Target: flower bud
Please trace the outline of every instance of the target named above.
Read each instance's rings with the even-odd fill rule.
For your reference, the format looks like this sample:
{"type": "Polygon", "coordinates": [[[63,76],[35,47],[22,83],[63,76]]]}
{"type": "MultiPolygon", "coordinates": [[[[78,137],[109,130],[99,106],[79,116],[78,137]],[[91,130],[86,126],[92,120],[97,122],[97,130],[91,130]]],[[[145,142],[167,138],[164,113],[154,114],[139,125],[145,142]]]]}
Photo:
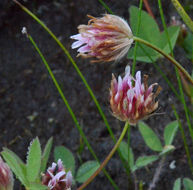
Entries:
{"type": "Polygon", "coordinates": [[[72,181],[72,175],[70,171],[69,171],[66,173],[65,169],[62,163],[61,159],[59,159],[57,163],[52,163],[52,166],[48,168],[46,174],[43,174],[42,180],[42,184],[46,185],[51,190],[69,190],[71,189],[72,181]]]}
{"type": "Polygon", "coordinates": [[[78,25],[79,34],[71,36],[71,39],[78,40],[72,44],[72,49],[77,48],[79,53],[78,56],[80,55],[87,58],[87,57],[96,58],[95,60],[92,60],[92,62],[107,62],[120,60],[128,51],[133,41],[133,36],[131,30],[129,26],[125,20],[117,16],[109,14],[105,14],[102,18],[96,18],[91,16],[87,16],[90,18],[88,25],[78,25]]]}
{"type": "Polygon", "coordinates": [[[13,190],[13,182],[14,182],[12,173],[8,165],[3,161],[1,157],[0,158],[0,190],[13,190]]]}
{"type": "Polygon", "coordinates": [[[157,91],[153,94],[153,87],[159,84],[155,83],[153,84],[148,87],[147,80],[148,76],[146,74],[144,77],[144,82],[142,85],[141,80],[141,73],[139,70],[136,74],[135,78],[131,76],[130,72],[130,68],[128,65],[125,70],[125,75],[123,79],[119,75],[118,80],[118,82],[114,75],[112,75],[112,78],[110,92],[110,105],[114,116],[123,121],[126,121],[130,123],[128,124],[134,125],[140,120],[148,117],[152,112],[156,110],[158,106],[158,102],[155,102],[155,98],[159,93],[162,87],[158,87],[157,91]]]}

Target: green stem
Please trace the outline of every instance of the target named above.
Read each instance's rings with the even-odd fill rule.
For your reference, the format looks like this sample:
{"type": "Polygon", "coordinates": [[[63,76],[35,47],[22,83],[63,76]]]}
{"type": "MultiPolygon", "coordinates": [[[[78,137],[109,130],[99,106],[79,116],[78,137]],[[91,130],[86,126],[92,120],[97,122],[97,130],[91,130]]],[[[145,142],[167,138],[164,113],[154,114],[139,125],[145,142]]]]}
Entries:
{"type": "MultiPolygon", "coordinates": [[[[132,76],[134,76],[136,64],[136,60],[137,52],[138,42],[136,42],[134,48],[134,57],[132,65],[132,76]]],[[[141,13],[143,2],[143,0],[140,0],[139,9],[138,20],[137,25],[137,29],[136,36],[138,36],[140,26],[141,20],[141,13]]]]}
{"type": "Polygon", "coordinates": [[[179,73],[176,67],[176,73],[179,86],[180,93],[181,97],[182,103],[183,104],[186,118],[189,130],[192,140],[193,143],[193,125],[192,127],[190,119],[189,117],[187,104],[186,104],[183,90],[181,81],[179,73]]]}
{"type": "Polygon", "coordinates": [[[102,5],[107,11],[108,12],[111,14],[113,14],[112,10],[109,8],[103,0],[99,0],[99,1],[102,5]]]}
{"type": "MultiPolygon", "coordinates": [[[[130,162],[130,126],[128,129],[128,141],[127,139],[128,143],[128,166],[129,166],[128,181],[129,187],[133,186],[132,185],[131,173],[130,162]]],[[[137,28],[136,35],[137,37],[139,32],[141,21],[141,13],[143,2],[143,0],[140,0],[139,5],[139,12],[138,17],[137,28]]],[[[134,57],[132,65],[132,75],[133,77],[135,73],[136,63],[136,58],[137,54],[138,42],[136,42],[134,48],[134,57]]]]}
{"type": "Polygon", "coordinates": [[[82,184],[77,190],[81,190],[85,188],[88,184],[92,182],[93,180],[100,172],[106,165],[113,155],[119,146],[125,135],[127,131],[127,130],[129,127],[130,126],[128,122],[126,122],[123,130],[117,142],[114,146],[110,153],[109,154],[100,166],[87,181],[82,184]]]}
{"type": "Polygon", "coordinates": [[[185,11],[181,4],[180,4],[178,0],[171,0],[174,6],[179,14],[182,18],[183,20],[190,29],[193,33],[193,22],[186,12],[185,11]]]}
{"type": "MultiPolygon", "coordinates": [[[[183,105],[183,101],[181,97],[178,93],[173,85],[161,69],[158,65],[159,64],[156,64],[154,60],[153,60],[149,54],[140,43],[139,46],[150,60],[151,62],[157,70],[162,76],[164,78],[168,85],[176,96],[181,102],[183,105]]],[[[193,117],[192,114],[192,113],[187,107],[188,114],[192,117],[193,117]]]]}
{"type": "Polygon", "coordinates": [[[128,136],[127,142],[128,144],[128,159],[129,173],[128,177],[129,183],[129,187],[133,186],[132,185],[131,173],[130,162],[130,148],[131,150],[130,146],[131,147],[130,143],[131,145],[130,141],[131,133],[131,129],[130,131],[131,128],[129,124],[128,130],[128,134],[127,132],[128,136]]]}
{"type": "Polygon", "coordinates": [[[18,2],[19,1],[13,0],[14,2],[20,6],[23,10],[37,21],[51,36],[57,43],[64,52],[74,67],[78,74],[81,78],[87,89],[95,103],[105,123],[105,124],[107,127],[111,137],[115,143],[115,138],[106,118],[96,98],[92,90],[86,80],[82,73],[79,69],[75,62],[67,50],[59,40],[47,26],[38,18],[30,11],[25,7],[18,2]]]}
{"type": "MultiPolygon", "coordinates": [[[[122,163],[126,171],[128,178],[130,184],[132,182],[130,182],[131,180],[130,170],[129,166],[122,156],[122,155],[119,149],[118,148],[118,153],[120,157],[122,163]]],[[[105,4],[103,0],[99,0],[99,1],[105,9],[106,9],[108,13],[113,14],[114,14],[112,10],[111,11],[110,7],[107,7],[109,6],[105,4]]],[[[142,5],[142,0],[140,0],[140,4],[139,6],[141,11],[142,5]]],[[[135,63],[133,64],[132,65],[132,69],[133,73],[132,75],[134,75],[134,72],[135,68],[133,70],[133,67],[134,67],[136,66],[133,66],[135,63]]],[[[139,17],[138,23],[140,23],[140,19],[141,20],[139,17]]],[[[135,46],[136,48],[137,44],[137,42],[135,46]]]]}
{"type": "Polygon", "coordinates": [[[189,166],[192,173],[193,175],[193,169],[190,153],[189,148],[187,143],[186,138],[183,127],[182,126],[179,116],[177,113],[175,106],[173,104],[172,108],[174,112],[174,114],[178,122],[180,131],[181,133],[184,145],[186,154],[187,156],[189,166]]]}
{"type": "Polygon", "coordinates": [[[143,181],[140,181],[139,184],[139,190],[143,190],[143,181]]]}
{"type": "Polygon", "coordinates": [[[164,52],[159,48],[152,44],[147,41],[135,36],[134,35],[133,39],[138,42],[142,43],[150,47],[155,50],[161,54],[166,58],[174,65],[185,75],[192,85],[193,85],[193,80],[187,71],[181,66],[179,62],[178,62],[172,57],[164,52]]]}
{"type": "MultiPolygon", "coordinates": [[[[107,119],[102,110],[97,99],[96,98],[91,88],[80,70],[73,59],[68,51],[63,45],[60,41],[48,27],[36,16],[29,10],[24,6],[16,0],[13,0],[18,6],[35,20],[45,29],[56,42],[64,52],[74,67],[76,71],[82,80],[86,88],[90,94],[90,95],[95,103],[96,106],[104,122],[111,137],[114,143],[116,142],[116,141],[115,137],[107,120],[107,119]]],[[[121,154],[119,149],[118,148],[118,153],[120,158],[122,162],[124,161],[124,159],[121,154]]],[[[128,167],[123,163],[123,167],[124,166],[127,173],[128,173],[128,167]]]]}
{"type": "MultiPolygon", "coordinates": [[[[193,127],[191,126],[190,117],[189,119],[188,109],[186,104],[183,90],[181,81],[178,69],[177,69],[175,65],[175,70],[177,79],[180,92],[181,100],[184,107],[186,119],[187,119],[188,126],[191,136],[193,142],[193,127]]],[[[168,32],[166,24],[164,17],[164,15],[162,7],[161,0],[158,0],[158,2],[161,18],[163,24],[164,30],[166,34],[169,45],[170,50],[172,55],[173,58],[174,56],[171,43],[168,32]]]]}
{"type": "Polygon", "coordinates": [[[162,7],[161,0],[158,0],[158,4],[161,18],[164,29],[164,31],[166,34],[168,42],[172,57],[174,57],[174,56],[173,52],[172,47],[169,36],[166,24],[164,17],[164,15],[162,7]]]}
{"type": "Polygon", "coordinates": [[[172,84],[164,73],[161,69],[155,62],[151,57],[149,54],[140,43],[139,46],[150,60],[151,62],[158,71],[162,76],[164,78],[168,85],[174,93],[179,100],[181,101],[181,98],[178,94],[178,93],[172,84]]]}
{"type": "MultiPolygon", "coordinates": [[[[94,151],[88,141],[82,129],[77,120],[75,115],[70,106],[59,85],[51,69],[47,62],[42,53],[35,42],[32,37],[29,34],[27,35],[30,41],[40,56],[53,81],[53,82],[57,89],[68,110],[79,132],[88,148],[92,155],[98,163],[100,163],[99,160],[96,155],[94,151]]],[[[104,173],[111,183],[116,190],[120,190],[119,189],[113,180],[105,169],[103,171],[104,173]]]]}

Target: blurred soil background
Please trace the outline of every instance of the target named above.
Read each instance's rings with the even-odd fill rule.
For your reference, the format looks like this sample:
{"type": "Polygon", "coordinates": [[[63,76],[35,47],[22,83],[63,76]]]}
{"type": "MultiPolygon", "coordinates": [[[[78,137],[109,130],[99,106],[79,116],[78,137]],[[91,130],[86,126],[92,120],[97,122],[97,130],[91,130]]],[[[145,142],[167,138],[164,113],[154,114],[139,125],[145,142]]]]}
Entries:
{"type": "MultiPolygon", "coordinates": [[[[80,78],[73,67],[60,48],[41,26],[10,0],[0,0],[0,132],[0,151],[3,147],[7,147],[15,152],[25,161],[28,146],[32,139],[38,136],[43,147],[50,136],[54,136],[54,145],[64,145],[72,151],[76,159],[76,169],[81,163],[79,159],[80,156],[83,162],[93,159],[86,146],[81,154],[77,155],[81,140],[80,136],[66,108],[44,66],[39,56],[36,52],[27,38],[21,34],[22,27],[25,26],[36,42],[42,51],[51,67],[65,94],[88,139],[101,161],[104,159],[113,147],[113,142],[101,117],[98,112],[94,103],[80,78]]],[[[123,73],[126,65],[133,62],[125,58],[116,64],[109,63],[97,64],[91,64],[88,59],[76,58],[76,51],[71,51],[71,43],[70,36],[77,33],[77,25],[88,22],[87,14],[98,16],[106,12],[100,3],[96,0],[79,0],[75,1],[71,0],[24,0],[19,2],[21,2],[40,18],[56,35],[70,52],[88,81],[105,113],[115,135],[118,138],[122,130],[124,123],[120,122],[111,115],[109,104],[109,91],[111,76],[113,72],[117,76],[123,73]]],[[[188,143],[192,150],[192,146],[183,108],[182,104],[178,101],[164,80],[154,67],[150,64],[144,63],[137,63],[137,70],[142,70],[142,74],[149,74],[149,83],[157,82],[164,88],[159,96],[159,108],[158,113],[164,113],[161,115],[154,115],[146,121],[159,136],[163,141],[163,130],[165,125],[171,121],[176,120],[170,105],[175,105],[180,116],[184,128],[189,141],[188,143]]],[[[159,190],[171,190],[175,179],[179,177],[191,177],[183,144],[180,132],[178,133],[174,143],[176,150],[167,158],[158,183],[156,189],[159,190]],[[175,168],[171,170],[170,165],[172,161],[175,161],[175,168]]],[[[128,190],[128,182],[126,174],[117,153],[108,164],[106,168],[121,190],[128,190]]],[[[115,14],[123,17],[129,22],[129,14],[128,10],[131,5],[139,6],[139,1],[133,0],[105,1],[115,14]]],[[[133,127],[131,131],[131,143],[136,158],[139,156],[156,154],[146,147],[142,138],[137,129],[133,127]]],[[[159,162],[156,162],[144,169],[137,171],[136,175],[138,180],[143,180],[144,184],[144,189],[146,189],[151,181],[155,170],[159,162]]],[[[110,183],[102,173],[85,189],[92,190],[109,190],[113,189],[110,183]]],[[[164,59],[160,59],[156,62],[163,70],[177,89],[177,84],[174,69],[168,61],[164,59]]],[[[191,63],[185,56],[184,50],[177,45],[174,52],[177,60],[190,72],[191,70],[191,63]]],[[[170,1],[163,1],[163,7],[167,23],[169,24],[172,16],[179,17],[170,1]]],[[[158,8],[157,1],[149,0],[150,5],[161,30],[163,29],[158,8]]],[[[191,5],[191,0],[184,0],[182,5],[190,7],[189,14],[193,12],[191,5]]],[[[23,189],[16,180],[15,190],[23,189]]],[[[49,165],[53,160],[53,156],[50,157],[49,165]]],[[[188,98],[186,103],[190,104],[188,98]]],[[[72,189],[76,189],[75,185],[72,189]]]]}

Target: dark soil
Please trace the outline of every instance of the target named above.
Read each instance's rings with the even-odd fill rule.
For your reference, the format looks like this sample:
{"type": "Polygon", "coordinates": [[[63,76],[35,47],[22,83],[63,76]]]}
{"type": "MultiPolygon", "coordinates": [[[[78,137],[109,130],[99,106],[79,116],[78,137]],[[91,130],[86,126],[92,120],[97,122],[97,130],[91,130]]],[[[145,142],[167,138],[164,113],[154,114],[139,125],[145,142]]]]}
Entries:
{"type": "MultiPolygon", "coordinates": [[[[51,67],[65,94],[88,139],[101,162],[113,147],[113,142],[97,109],[82,81],[71,64],[62,51],[55,42],[44,30],[41,26],[11,1],[0,0],[0,42],[1,46],[0,53],[0,127],[1,131],[0,136],[0,147],[8,147],[19,155],[24,161],[29,143],[37,135],[44,146],[49,137],[54,136],[54,145],[64,145],[72,151],[76,159],[76,169],[80,164],[77,154],[77,151],[80,144],[80,136],[71,117],[46,70],[39,56],[27,38],[21,34],[22,27],[26,26],[28,30],[42,51],[51,67]],[[33,120],[29,120],[31,115],[35,116],[33,120]]],[[[133,62],[125,58],[117,64],[106,63],[102,64],[92,64],[87,60],[80,58],[76,58],[76,51],[72,51],[70,47],[72,42],[69,38],[70,35],[78,33],[76,27],[82,23],[87,23],[87,14],[98,16],[106,12],[99,2],[95,0],[88,1],[82,0],[77,1],[67,0],[52,0],[48,1],[38,0],[30,1],[26,0],[21,2],[36,14],[60,39],[65,46],[70,52],[93,90],[103,110],[116,137],[118,138],[121,132],[124,123],[120,122],[111,115],[108,102],[111,73],[122,74],[126,65],[133,62]]],[[[142,70],[142,74],[148,74],[151,83],[157,82],[164,88],[159,96],[159,112],[165,114],[152,116],[146,121],[160,137],[162,140],[164,127],[168,122],[176,120],[170,105],[175,105],[182,121],[183,126],[187,133],[188,140],[190,138],[182,105],[177,99],[171,91],[167,84],[154,67],[150,64],[138,63],[136,68],[142,70]]],[[[176,150],[167,157],[156,188],[158,190],[171,190],[175,179],[179,177],[191,177],[181,135],[182,134],[178,133],[174,143],[176,150]],[[176,160],[176,168],[172,170],[168,167],[173,160],[176,160]]],[[[128,190],[128,180],[118,155],[115,155],[108,164],[106,168],[121,190],[128,190]]],[[[144,155],[149,155],[156,154],[146,147],[136,127],[131,129],[131,144],[136,157],[144,155]]],[[[129,0],[114,0],[107,3],[117,15],[121,16],[128,20],[129,16],[128,9],[130,5],[134,5],[138,6],[138,2],[129,0]]],[[[144,190],[150,183],[158,165],[158,161],[144,169],[140,170],[136,173],[137,179],[144,181],[144,190]]],[[[86,188],[92,190],[109,190],[114,188],[102,173],[86,188]]],[[[170,63],[161,59],[156,62],[163,70],[177,88],[177,84],[174,70],[170,63]]],[[[186,68],[190,71],[191,67],[190,61],[185,58],[184,51],[181,47],[176,47],[175,50],[176,59],[186,68]]],[[[163,7],[168,24],[171,17],[177,14],[170,1],[164,1],[163,7]]],[[[150,1],[153,12],[161,28],[161,22],[157,4],[157,1],[150,1]]],[[[86,146],[81,156],[83,162],[93,159],[86,146]]],[[[22,189],[18,181],[15,185],[15,190],[22,189]]],[[[53,156],[51,156],[50,163],[53,161],[53,156]]],[[[188,145],[192,146],[190,140],[188,145]]],[[[188,0],[183,2],[188,4],[188,0]]]]}

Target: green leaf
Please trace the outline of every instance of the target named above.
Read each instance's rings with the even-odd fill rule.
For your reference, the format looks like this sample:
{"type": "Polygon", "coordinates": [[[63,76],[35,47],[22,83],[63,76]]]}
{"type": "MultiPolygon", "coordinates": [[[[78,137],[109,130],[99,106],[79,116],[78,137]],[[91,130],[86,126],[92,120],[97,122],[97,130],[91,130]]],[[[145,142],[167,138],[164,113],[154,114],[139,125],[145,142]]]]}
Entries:
{"type": "MultiPolygon", "coordinates": [[[[167,28],[168,33],[170,41],[172,48],[173,49],[176,43],[179,33],[180,29],[179,26],[171,26],[167,28]]],[[[158,47],[160,47],[164,52],[168,54],[171,53],[170,48],[168,41],[167,35],[166,34],[164,30],[161,34],[159,43],[158,47]]],[[[161,56],[160,54],[159,57],[161,56]]]]}
{"type": "MultiPolygon", "coordinates": [[[[128,144],[126,142],[122,141],[120,144],[119,148],[122,155],[124,159],[128,162],[128,144]]],[[[134,155],[132,150],[130,147],[129,154],[129,165],[131,169],[134,167],[134,155]]]]}
{"type": "Polygon", "coordinates": [[[43,152],[43,154],[41,160],[41,167],[40,172],[44,172],[46,168],[47,163],[51,150],[53,142],[53,138],[51,137],[48,141],[43,152]]]}
{"type": "Polygon", "coordinates": [[[27,159],[27,165],[26,163],[27,171],[27,177],[30,182],[34,182],[37,178],[39,176],[41,163],[41,150],[40,143],[38,138],[35,138],[32,142],[29,148],[27,159]]]}
{"type": "Polygon", "coordinates": [[[183,181],[183,183],[185,190],[193,190],[193,181],[188,178],[184,178],[183,181]]]}
{"type": "Polygon", "coordinates": [[[156,134],[154,133],[152,129],[150,129],[150,127],[143,122],[139,122],[139,130],[147,146],[151,149],[155,151],[157,151],[161,152],[162,150],[163,149],[160,141],[156,134]]]}
{"type": "MultiPolygon", "coordinates": [[[[144,11],[141,11],[141,19],[139,28],[138,37],[139,37],[157,46],[158,45],[159,45],[158,41],[159,41],[160,34],[158,26],[154,19],[150,16],[144,11]]],[[[137,7],[133,6],[131,6],[129,10],[130,16],[130,24],[132,31],[134,35],[137,35],[137,27],[139,10],[137,7]]],[[[151,60],[146,55],[142,49],[142,48],[138,46],[136,54],[136,57],[137,61],[147,62],[151,62],[151,60]]],[[[151,57],[153,61],[156,61],[157,57],[158,59],[159,54],[151,48],[146,46],[142,44],[140,44],[143,48],[151,57]]],[[[133,48],[129,51],[128,56],[128,58],[134,58],[134,48],[133,48]]]]}
{"type": "Polygon", "coordinates": [[[193,34],[190,32],[188,32],[188,34],[183,43],[183,48],[184,48],[186,52],[186,56],[190,59],[193,60],[193,34]]]}
{"type": "MultiPolygon", "coordinates": [[[[140,44],[141,47],[142,45],[142,48],[138,46],[136,56],[136,60],[139,61],[149,63],[154,62],[158,59],[159,55],[155,52],[150,52],[154,50],[152,50],[148,47],[147,47],[144,45],[140,44]],[[145,51],[146,52],[147,52],[149,56],[150,56],[152,60],[150,60],[150,58],[146,55],[145,51]],[[144,48],[145,52],[143,51],[144,48]]],[[[131,48],[128,53],[128,58],[130,59],[134,59],[134,48],[131,48]]]]}
{"type": "Polygon", "coordinates": [[[18,162],[19,159],[18,158],[12,151],[10,154],[10,150],[6,149],[4,149],[1,153],[4,159],[11,169],[15,175],[20,181],[24,186],[27,186],[28,182],[27,180],[25,171],[23,170],[23,166],[20,165],[21,162],[20,161],[18,162]]]}
{"type": "Polygon", "coordinates": [[[146,166],[151,163],[155,161],[159,158],[159,156],[153,155],[151,156],[144,156],[140,157],[137,159],[135,164],[137,167],[138,168],[146,166]]]}
{"type": "Polygon", "coordinates": [[[26,166],[24,162],[12,151],[6,148],[3,148],[3,150],[9,154],[13,157],[14,157],[17,162],[17,164],[19,164],[22,169],[22,171],[26,176],[26,166]]]}
{"type": "Polygon", "coordinates": [[[181,179],[179,178],[177,179],[176,179],[174,183],[173,190],[181,190],[181,179]]]}
{"type": "Polygon", "coordinates": [[[100,164],[96,161],[87,161],[87,162],[81,165],[77,172],[76,179],[79,183],[83,183],[97,170],[100,166],[100,164]]]}
{"type": "MultiPolygon", "coordinates": [[[[156,43],[155,45],[158,45],[158,38],[160,37],[160,33],[159,28],[157,24],[153,18],[146,12],[142,10],[141,13],[141,18],[139,30],[138,35],[138,37],[142,37],[144,39],[148,40],[149,42],[156,43]]],[[[135,36],[137,32],[137,28],[138,22],[137,23],[139,13],[140,11],[138,7],[134,6],[130,6],[129,10],[130,16],[130,23],[132,30],[132,31],[135,36]]]]}
{"type": "Polygon", "coordinates": [[[75,160],[73,155],[70,150],[63,146],[57,146],[56,148],[55,146],[54,153],[54,158],[56,163],[59,160],[57,159],[61,159],[66,169],[71,171],[73,176],[74,176],[75,172],[75,160]]]}
{"type": "Polygon", "coordinates": [[[169,122],[171,123],[167,124],[164,130],[164,137],[165,145],[171,145],[175,136],[176,133],[178,129],[178,121],[172,121],[174,122],[169,122]]]}
{"type": "MultiPolygon", "coordinates": [[[[136,35],[141,38],[162,49],[165,53],[170,53],[170,50],[167,36],[166,36],[165,32],[160,33],[159,28],[156,22],[155,21],[147,12],[143,11],[141,13],[141,19],[138,36],[137,33],[137,27],[139,10],[136,6],[131,6],[129,10],[130,14],[130,23],[133,34],[136,35]]],[[[142,48],[138,46],[136,54],[136,57],[137,61],[148,62],[152,62],[146,54],[147,52],[150,57],[151,57],[153,61],[156,61],[161,55],[151,48],[146,46],[142,44],[139,45],[143,47],[142,48]],[[145,52],[143,50],[144,48],[145,52]]],[[[177,26],[170,26],[172,27],[168,27],[168,32],[171,44],[173,49],[175,45],[179,32],[179,27],[177,26]]],[[[128,54],[128,58],[134,58],[134,48],[132,48],[129,52],[128,54]]]]}
{"type": "Polygon", "coordinates": [[[30,183],[28,188],[30,189],[28,190],[47,190],[48,188],[48,187],[39,183],[30,183]]]}

